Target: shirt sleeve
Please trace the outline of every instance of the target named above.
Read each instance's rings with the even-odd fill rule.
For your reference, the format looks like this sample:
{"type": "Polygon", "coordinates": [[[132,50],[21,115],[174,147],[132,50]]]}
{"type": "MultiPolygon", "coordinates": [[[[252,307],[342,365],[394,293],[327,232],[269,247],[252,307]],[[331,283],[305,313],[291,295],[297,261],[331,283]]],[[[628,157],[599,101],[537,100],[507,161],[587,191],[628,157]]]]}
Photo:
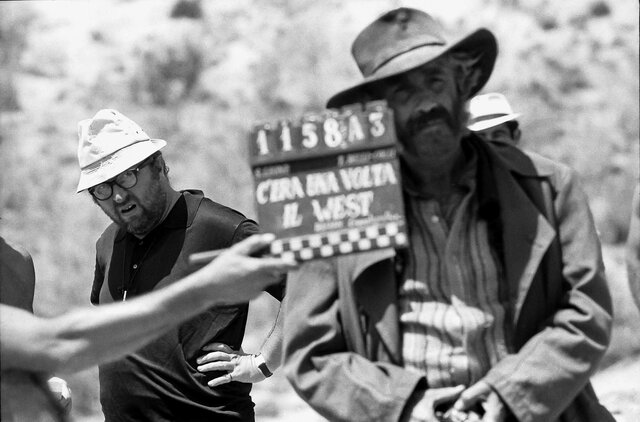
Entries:
{"type": "MultiPolygon", "coordinates": [[[[595,371],[609,344],[612,320],[612,304],[605,276],[600,244],[585,194],[573,172],[568,169],[556,175],[553,184],[557,191],[554,207],[557,218],[557,229],[562,251],[561,273],[562,295],[555,310],[543,323],[536,334],[532,337],[515,353],[502,360],[490,370],[485,379],[507,404],[518,420],[532,422],[556,420],[580,392],[586,387],[590,377],[595,371]]],[[[597,402],[588,405],[593,408],[597,407],[597,402]]]]}
{"type": "Polygon", "coordinates": [[[389,362],[372,360],[367,357],[351,351],[345,338],[345,315],[341,315],[338,288],[338,276],[334,260],[314,260],[303,264],[299,269],[291,273],[288,282],[284,313],[284,349],[283,362],[285,374],[296,392],[313,408],[324,417],[333,421],[363,422],[370,421],[398,421],[407,407],[411,408],[416,391],[426,387],[423,376],[389,362]]]}
{"type": "MultiPolygon", "coordinates": [[[[253,221],[247,219],[240,223],[237,228],[232,239],[232,244],[237,243],[244,239],[260,232],[259,226],[253,221]]],[[[269,286],[264,290],[280,302],[284,298],[286,287],[286,273],[279,282],[269,286]]]]}

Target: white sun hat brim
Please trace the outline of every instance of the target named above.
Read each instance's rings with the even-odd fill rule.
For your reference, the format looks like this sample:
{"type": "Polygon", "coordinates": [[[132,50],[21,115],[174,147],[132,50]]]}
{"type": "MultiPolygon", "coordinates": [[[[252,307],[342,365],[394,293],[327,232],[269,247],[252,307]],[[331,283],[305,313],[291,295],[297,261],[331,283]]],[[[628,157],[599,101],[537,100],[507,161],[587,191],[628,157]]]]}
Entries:
{"type": "Polygon", "coordinates": [[[470,130],[476,132],[485,130],[499,125],[506,122],[515,120],[522,115],[519,113],[513,113],[497,117],[472,121],[467,127],[470,130]]]}
{"type": "Polygon", "coordinates": [[[116,176],[136,164],[141,162],[163,148],[168,143],[161,139],[147,139],[138,141],[123,148],[96,162],[81,169],[79,183],[78,181],[77,192],[83,191],[106,181],[116,176]]]}

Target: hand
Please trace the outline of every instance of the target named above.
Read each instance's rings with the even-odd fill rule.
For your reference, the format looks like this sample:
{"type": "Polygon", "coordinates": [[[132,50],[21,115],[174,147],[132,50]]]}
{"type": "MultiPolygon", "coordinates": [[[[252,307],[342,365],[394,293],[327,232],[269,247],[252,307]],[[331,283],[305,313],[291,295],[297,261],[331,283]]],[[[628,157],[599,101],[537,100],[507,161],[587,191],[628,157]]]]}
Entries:
{"type": "Polygon", "coordinates": [[[281,281],[281,276],[288,271],[297,267],[296,261],[267,256],[259,258],[252,257],[248,255],[269,245],[276,237],[272,234],[256,234],[234,245],[207,265],[192,275],[200,277],[210,290],[219,303],[234,303],[247,301],[257,296],[269,285],[281,281]]]}
{"type": "Polygon", "coordinates": [[[242,350],[236,352],[227,345],[220,343],[212,343],[203,347],[204,351],[211,351],[195,360],[198,364],[197,370],[201,372],[216,371],[228,371],[225,375],[215,378],[208,382],[209,387],[214,387],[234,381],[246,383],[254,383],[262,381],[265,377],[258,367],[255,361],[254,355],[244,353],[242,350]]]}
{"type": "Polygon", "coordinates": [[[436,388],[430,388],[425,391],[423,396],[417,404],[411,414],[412,419],[425,420],[429,422],[436,422],[439,420],[436,416],[436,407],[445,403],[450,403],[457,399],[464,389],[464,385],[459,385],[454,387],[436,388]]]}
{"type": "Polygon", "coordinates": [[[72,406],[72,402],[71,391],[67,384],[65,380],[57,377],[51,377],[48,381],[48,386],[53,395],[64,410],[65,414],[69,414],[72,406]]]}
{"type": "Polygon", "coordinates": [[[459,399],[454,404],[454,409],[461,411],[468,411],[474,407],[480,405],[484,410],[484,415],[481,420],[484,422],[502,422],[506,421],[507,413],[507,408],[496,392],[491,389],[490,385],[483,381],[479,381],[467,389],[461,394],[459,399]]]}

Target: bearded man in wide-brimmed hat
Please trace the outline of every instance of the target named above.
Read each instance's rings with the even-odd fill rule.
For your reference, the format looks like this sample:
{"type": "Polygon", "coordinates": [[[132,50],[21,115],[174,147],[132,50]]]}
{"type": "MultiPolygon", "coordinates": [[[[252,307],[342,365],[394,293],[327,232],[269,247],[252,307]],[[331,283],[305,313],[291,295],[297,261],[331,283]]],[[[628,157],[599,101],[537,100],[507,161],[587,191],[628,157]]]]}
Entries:
{"type": "Polygon", "coordinates": [[[491,32],[482,28],[456,42],[447,42],[438,24],[426,12],[401,7],[385,14],[366,27],[353,42],[352,53],[365,79],[330,98],[328,108],[384,98],[393,110],[401,162],[410,245],[407,251],[384,250],[309,262],[289,278],[285,311],[285,373],[299,395],[327,419],[345,421],[447,420],[608,421],[614,419],[599,403],[588,381],[610,342],[611,302],[604,274],[600,246],[586,198],[571,169],[538,156],[525,153],[512,146],[488,144],[467,130],[466,102],[480,90],[489,78],[497,55],[497,43],[491,32]]]}

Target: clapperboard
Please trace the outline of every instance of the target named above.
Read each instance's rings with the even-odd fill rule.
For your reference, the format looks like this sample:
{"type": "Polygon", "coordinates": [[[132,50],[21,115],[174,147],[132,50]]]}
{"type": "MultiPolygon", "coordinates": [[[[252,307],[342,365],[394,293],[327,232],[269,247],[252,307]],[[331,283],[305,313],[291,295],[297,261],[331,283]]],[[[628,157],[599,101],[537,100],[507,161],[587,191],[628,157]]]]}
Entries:
{"type": "Polygon", "coordinates": [[[254,195],[259,223],[262,231],[276,234],[277,238],[271,245],[269,253],[278,256],[289,256],[301,261],[390,247],[401,248],[407,245],[407,234],[392,112],[383,100],[303,116],[299,119],[259,124],[253,127],[249,137],[250,164],[254,181],[254,195]]]}

